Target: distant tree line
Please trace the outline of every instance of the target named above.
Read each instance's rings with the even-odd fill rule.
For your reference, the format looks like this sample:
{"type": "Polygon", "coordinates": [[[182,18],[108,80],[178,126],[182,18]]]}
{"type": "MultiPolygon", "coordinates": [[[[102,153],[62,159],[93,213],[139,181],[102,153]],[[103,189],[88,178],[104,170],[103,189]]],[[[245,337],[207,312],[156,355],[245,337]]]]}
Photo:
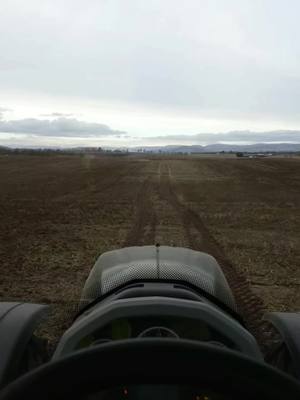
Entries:
{"type": "Polygon", "coordinates": [[[38,148],[34,149],[22,148],[12,148],[0,146],[0,155],[34,155],[42,156],[61,155],[84,155],[88,154],[93,155],[100,155],[98,154],[107,155],[129,155],[128,150],[123,151],[121,150],[105,150],[100,147],[92,147],[72,148],[68,149],[68,148],[57,149],[45,148],[38,148]]]}

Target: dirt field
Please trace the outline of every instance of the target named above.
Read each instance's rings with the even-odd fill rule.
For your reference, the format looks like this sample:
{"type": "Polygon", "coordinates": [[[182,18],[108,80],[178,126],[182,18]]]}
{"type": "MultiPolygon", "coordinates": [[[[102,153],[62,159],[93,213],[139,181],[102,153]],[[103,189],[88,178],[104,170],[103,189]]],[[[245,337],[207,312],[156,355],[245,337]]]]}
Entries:
{"type": "Polygon", "coordinates": [[[41,302],[52,305],[52,315],[42,332],[50,338],[56,337],[70,323],[85,280],[97,256],[105,251],[120,247],[156,243],[187,247],[208,252],[215,256],[221,265],[232,287],[240,309],[248,327],[261,342],[269,335],[268,328],[261,321],[264,310],[300,310],[300,158],[254,159],[178,157],[145,158],[139,157],[21,156],[0,156],[0,250],[1,268],[0,291],[1,300],[41,302]]]}

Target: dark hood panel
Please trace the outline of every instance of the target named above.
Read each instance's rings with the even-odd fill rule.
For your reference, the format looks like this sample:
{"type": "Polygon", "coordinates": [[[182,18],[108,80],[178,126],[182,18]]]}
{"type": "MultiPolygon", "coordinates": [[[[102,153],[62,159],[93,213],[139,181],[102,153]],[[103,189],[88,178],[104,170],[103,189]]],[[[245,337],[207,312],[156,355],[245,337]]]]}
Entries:
{"type": "Polygon", "coordinates": [[[131,281],[140,280],[162,279],[184,281],[198,287],[216,298],[236,312],[236,305],[231,291],[224,275],[216,260],[211,256],[205,253],[184,248],[164,246],[142,246],[140,247],[130,247],[111,251],[102,254],[95,263],[85,284],[80,302],[80,309],[96,299],[131,281]]]}

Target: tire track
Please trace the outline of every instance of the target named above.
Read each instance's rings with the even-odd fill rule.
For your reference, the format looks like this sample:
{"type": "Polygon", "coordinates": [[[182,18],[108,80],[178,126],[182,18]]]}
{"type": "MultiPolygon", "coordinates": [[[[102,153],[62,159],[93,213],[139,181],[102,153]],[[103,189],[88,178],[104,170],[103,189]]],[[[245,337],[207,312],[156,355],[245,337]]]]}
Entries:
{"type": "Polygon", "coordinates": [[[143,181],[136,195],[135,204],[136,209],[134,222],[124,241],[123,247],[141,245],[154,244],[158,225],[156,209],[160,202],[166,203],[175,218],[179,219],[183,228],[183,234],[186,238],[189,247],[195,250],[206,252],[214,256],[221,267],[232,290],[237,303],[238,309],[244,320],[247,328],[256,338],[262,350],[265,351],[274,339],[273,332],[267,322],[263,321],[264,307],[262,300],[253,292],[246,276],[236,269],[232,264],[199,215],[190,208],[181,202],[172,182],[172,175],[170,166],[166,161],[160,161],[158,168],[158,172],[156,178],[149,176],[143,181]],[[153,195],[158,195],[158,201],[153,201],[153,195]]]}
{"type": "Polygon", "coordinates": [[[161,168],[161,172],[160,187],[159,191],[161,196],[172,206],[181,220],[190,248],[200,251],[206,252],[214,256],[220,265],[232,290],[238,306],[238,310],[244,319],[247,328],[256,338],[262,349],[265,350],[272,340],[272,331],[267,323],[263,320],[264,308],[262,300],[253,292],[247,279],[241,272],[236,270],[232,264],[227,258],[222,249],[205,225],[200,217],[197,213],[181,203],[175,190],[172,184],[172,178],[170,166],[165,163],[161,168]],[[196,232],[195,236],[192,231],[196,232]]]}
{"type": "Polygon", "coordinates": [[[155,243],[156,228],[156,224],[157,224],[155,211],[151,200],[151,196],[154,189],[154,182],[152,182],[150,176],[143,181],[137,195],[135,201],[135,209],[136,209],[134,222],[125,239],[122,247],[138,246],[155,243]]]}

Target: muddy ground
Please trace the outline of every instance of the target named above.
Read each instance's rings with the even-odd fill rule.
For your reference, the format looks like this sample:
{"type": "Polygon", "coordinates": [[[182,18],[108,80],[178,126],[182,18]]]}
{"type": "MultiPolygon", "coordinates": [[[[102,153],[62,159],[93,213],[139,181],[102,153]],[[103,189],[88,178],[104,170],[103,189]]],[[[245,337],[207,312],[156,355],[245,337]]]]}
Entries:
{"type": "Polygon", "coordinates": [[[183,246],[208,252],[216,257],[223,269],[231,286],[247,326],[262,344],[267,341],[271,334],[268,326],[261,321],[264,311],[300,311],[300,158],[277,158],[251,159],[180,157],[88,156],[0,156],[0,255],[1,265],[0,292],[1,300],[41,302],[52,306],[51,318],[40,329],[43,335],[53,340],[69,325],[76,309],[81,290],[91,268],[99,254],[112,249],[127,246],[159,243],[165,245],[183,246]]]}

